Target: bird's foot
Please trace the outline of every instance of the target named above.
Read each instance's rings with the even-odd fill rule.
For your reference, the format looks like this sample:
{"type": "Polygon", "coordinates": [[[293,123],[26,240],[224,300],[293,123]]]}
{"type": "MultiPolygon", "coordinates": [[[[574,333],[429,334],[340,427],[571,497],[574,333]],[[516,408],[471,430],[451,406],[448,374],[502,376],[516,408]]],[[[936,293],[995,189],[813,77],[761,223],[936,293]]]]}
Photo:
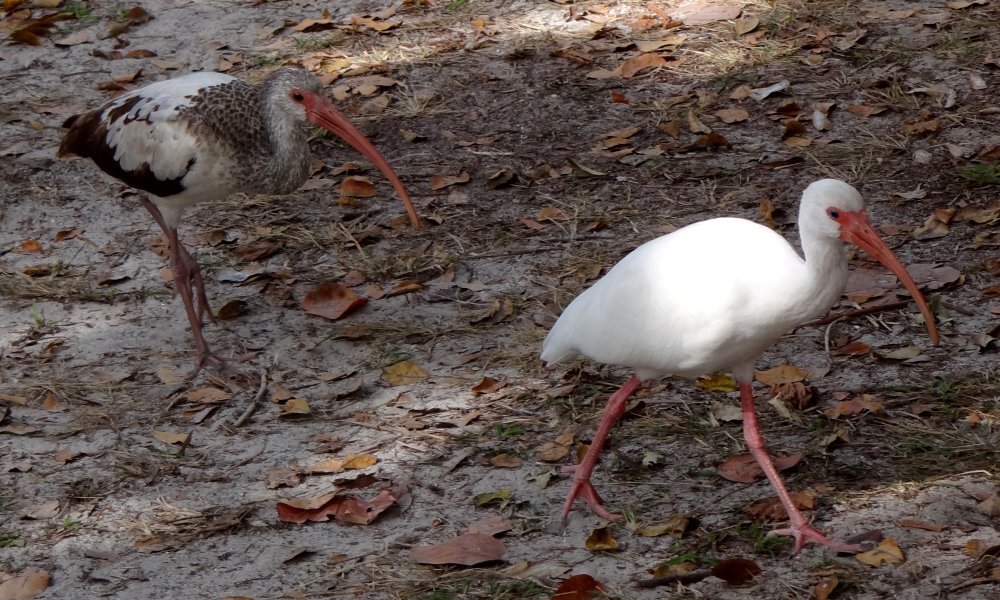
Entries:
{"type": "Polygon", "coordinates": [[[822,545],[830,548],[839,553],[846,553],[855,554],[864,550],[861,545],[836,542],[829,539],[821,532],[808,523],[803,523],[797,526],[770,531],[767,535],[772,536],[782,535],[783,536],[792,536],[795,541],[792,553],[794,557],[805,545],[810,543],[822,545]]]}
{"type": "Polygon", "coordinates": [[[223,367],[226,363],[226,358],[217,355],[209,351],[199,353],[198,360],[193,370],[189,372],[186,378],[189,380],[194,379],[200,372],[204,368],[209,364],[218,367],[223,367]]]}
{"type": "MultiPolygon", "coordinates": [[[[587,502],[591,509],[599,516],[608,520],[616,520],[622,517],[620,515],[612,513],[603,507],[603,500],[596,491],[589,479],[589,472],[586,475],[576,474],[570,491],[564,504],[562,515],[562,519],[565,525],[574,500],[578,498],[587,502]]],[[[576,473],[580,465],[573,465],[563,467],[562,471],[576,473]]]]}

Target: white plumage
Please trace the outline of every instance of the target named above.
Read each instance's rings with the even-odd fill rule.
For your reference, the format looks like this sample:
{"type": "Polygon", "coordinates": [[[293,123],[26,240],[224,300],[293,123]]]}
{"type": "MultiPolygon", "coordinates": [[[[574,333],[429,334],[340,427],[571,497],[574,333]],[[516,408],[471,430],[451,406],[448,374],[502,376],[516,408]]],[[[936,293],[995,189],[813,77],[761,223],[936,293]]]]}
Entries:
{"type": "Polygon", "coordinates": [[[577,473],[563,512],[565,518],[574,498],[581,497],[602,517],[616,518],[604,508],[589,479],[604,440],[624,408],[625,400],[646,380],[669,375],[693,377],[731,369],[740,383],[746,441],[777,491],[792,521],[791,529],[778,531],[796,536],[795,552],[807,541],[842,549],[852,548],[831,542],[806,523],[792,504],[763,447],[755,422],[751,385],[755,359],[784,334],[804,322],[825,314],[841,295],[849,272],[842,240],[853,242],[873,255],[900,278],[919,305],[932,339],[937,343],[937,333],[930,310],[900,262],[869,225],[860,193],[845,182],[827,179],[812,183],[803,194],[798,219],[804,259],[782,236],[764,226],[743,219],[719,218],[696,223],[651,241],[634,250],[566,308],[544,341],[541,358],[551,365],[581,355],[598,362],[631,367],[636,374],[609,401],[593,443],[580,464],[566,469],[577,473]]]}

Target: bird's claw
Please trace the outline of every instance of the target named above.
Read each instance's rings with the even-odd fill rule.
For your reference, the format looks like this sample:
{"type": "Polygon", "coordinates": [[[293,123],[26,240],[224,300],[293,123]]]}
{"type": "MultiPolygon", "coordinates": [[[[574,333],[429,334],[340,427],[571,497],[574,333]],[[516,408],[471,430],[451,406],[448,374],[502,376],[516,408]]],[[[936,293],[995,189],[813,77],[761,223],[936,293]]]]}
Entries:
{"type": "Polygon", "coordinates": [[[772,530],[766,535],[771,536],[790,536],[794,538],[794,546],[792,552],[793,557],[807,544],[812,543],[828,547],[839,553],[844,553],[855,554],[864,550],[861,545],[836,542],[829,539],[821,532],[808,523],[804,523],[800,525],[787,528],[772,530]]]}
{"type": "MultiPolygon", "coordinates": [[[[574,481],[563,507],[562,516],[562,520],[565,525],[574,500],[578,498],[585,501],[596,514],[601,517],[608,520],[616,520],[622,517],[620,515],[612,513],[603,507],[603,500],[597,492],[588,478],[578,478],[574,477],[574,481]]],[[[564,472],[574,472],[577,465],[562,468],[564,472]]]]}

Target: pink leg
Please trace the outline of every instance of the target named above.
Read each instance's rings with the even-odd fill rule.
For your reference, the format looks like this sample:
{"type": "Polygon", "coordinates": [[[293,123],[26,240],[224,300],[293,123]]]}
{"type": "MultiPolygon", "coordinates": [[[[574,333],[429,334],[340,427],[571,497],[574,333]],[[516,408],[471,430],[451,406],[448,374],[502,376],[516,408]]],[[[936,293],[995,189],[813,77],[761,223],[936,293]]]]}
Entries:
{"type": "Polygon", "coordinates": [[[590,480],[591,473],[596,465],[599,455],[612,427],[625,411],[626,401],[640,386],[642,382],[634,375],[610,397],[604,410],[600,424],[584,457],[579,464],[563,467],[562,471],[574,473],[573,484],[562,511],[563,522],[565,523],[574,500],[580,498],[588,503],[593,511],[603,518],[611,520],[618,519],[620,515],[613,514],[602,506],[603,501],[594,488],[590,480]]]}
{"type": "Polygon", "coordinates": [[[808,543],[814,543],[830,547],[838,552],[858,553],[862,550],[861,546],[835,542],[830,540],[807,522],[795,505],[765,449],[765,445],[756,421],[752,387],[749,382],[739,381],[740,385],[744,438],[752,455],[757,461],[772,485],[789,517],[791,527],[772,531],[767,535],[791,535],[795,540],[792,556],[796,554],[808,543]]]}
{"type": "Polygon", "coordinates": [[[184,272],[189,273],[189,287],[197,288],[198,296],[197,312],[199,319],[207,314],[211,322],[217,322],[207,300],[199,265],[177,238],[176,230],[165,222],[159,210],[146,196],[142,194],[140,201],[171,241],[171,268],[176,279],[178,275],[173,266],[175,258],[173,252],[175,248],[180,252],[180,261],[184,266],[184,272]]]}
{"type": "Polygon", "coordinates": [[[198,264],[179,241],[177,230],[165,223],[158,209],[144,195],[140,200],[167,235],[170,246],[170,262],[176,291],[183,303],[193,335],[199,360],[194,369],[188,376],[193,377],[209,362],[222,365],[222,360],[211,352],[202,332],[201,315],[207,311],[210,317],[214,320],[205,295],[203,282],[198,264]],[[196,309],[193,287],[198,289],[198,305],[196,309]]]}

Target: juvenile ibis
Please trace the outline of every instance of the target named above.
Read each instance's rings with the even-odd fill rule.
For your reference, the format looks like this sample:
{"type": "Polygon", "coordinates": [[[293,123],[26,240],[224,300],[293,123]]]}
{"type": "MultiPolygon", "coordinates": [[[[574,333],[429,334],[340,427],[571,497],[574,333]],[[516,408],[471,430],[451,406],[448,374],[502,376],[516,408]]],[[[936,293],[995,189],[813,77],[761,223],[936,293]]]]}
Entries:
{"type": "Polygon", "coordinates": [[[95,110],[72,117],[63,125],[69,129],[60,145],[59,156],[76,155],[92,159],[100,169],[142,192],[139,200],[168,237],[174,285],[183,302],[199,356],[195,374],[208,361],[221,362],[209,349],[202,333],[202,318],[206,313],[213,321],[198,263],[179,241],[177,229],[184,209],[198,202],[223,199],[234,193],[281,195],[293,192],[306,181],[309,171],[309,124],[318,125],[343,139],[380,169],[401,197],[414,228],[420,228],[418,217],[406,189],[384,157],[324,96],[320,80],[302,69],[284,68],[276,70],[256,86],[222,73],[201,72],[161,81],[119,96],[95,110]]]}
{"type": "Polygon", "coordinates": [[[568,305],[544,340],[541,358],[551,365],[581,355],[597,362],[630,367],[635,373],[610,397],[590,447],[579,464],[563,469],[574,474],[572,487],[563,507],[564,521],[575,498],[581,498],[602,518],[618,518],[605,509],[589,478],[613,424],[624,412],[627,400],[643,382],[668,375],[695,377],[730,368],[739,383],[745,443],[771,483],[789,517],[790,526],[770,533],[794,536],[794,555],[807,543],[823,544],[839,551],[857,551],[858,547],[832,541],[810,525],[796,508],[767,452],[756,421],[751,384],[755,359],[780,337],[802,323],[825,314],[841,296],[849,273],[843,240],[858,245],[900,278],[917,304],[934,345],[940,341],[931,311],[904,267],[871,227],[860,193],[845,182],[828,179],[811,183],[802,194],[798,224],[804,260],[783,237],[766,227],[740,218],[717,218],[695,223],[641,245],[568,305]]]}

